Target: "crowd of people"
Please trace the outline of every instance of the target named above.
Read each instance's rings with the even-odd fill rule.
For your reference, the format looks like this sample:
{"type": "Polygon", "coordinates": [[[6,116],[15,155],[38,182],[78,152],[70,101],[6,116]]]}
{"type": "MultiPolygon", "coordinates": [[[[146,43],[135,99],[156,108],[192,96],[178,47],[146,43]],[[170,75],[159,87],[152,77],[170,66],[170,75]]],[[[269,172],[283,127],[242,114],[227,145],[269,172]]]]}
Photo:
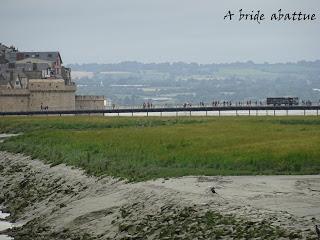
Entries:
{"type": "MultiPolygon", "coordinates": [[[[241,106],[263,106],[267,105],[266,101],[251,100],[243,101],[234,101],[222,100],[214,100],[210,103],[205,103],[204,101],[200,101],[198,105],[194,105],[190,102],[186,102],[182,104],[183,108],[189,108],[193,106],[198,107],[216,107],[241,106]]],[[[153,108],[155,106],[150,102],[144,102],[142,106],[144,110],[145,109],[153,108]]],[[[310,102],[312,101],[310,100],[302,100],[299,105],[306,106],[310,106],[315,103],[310,102]]],[[[170,107],[167,103],[162,107],[170,107]]],[[[318,105],[320,105],[320,101],[319,99],[318,105]]],[[[176,105],[177,108],[180,105],[176,105]]]]}
{"type": "MultiPolygon", "coordinates": [[[[213,101],[209,103],[205,103],[204,101],[200,101],[198,104],[194,104],[190,102],[186,102],[181,105],[179,104],[174,105],[170,104],[156,105],[150,101],[144,102],[143,103],[141,107],[144,109],[150,109],[158,107],[166,108],[183,106],[181,107],[185,108],[198,107],[229,107],[234,106],[232,107],[245,106],[266,106],[268,102],[264,101],[253,100],[241,101],[219,100],[213,100],[213,101]]],[[[312,102],[311,100],[303,100],[299,101],[299,106],[305,106],[320,105],[320,100],[316,102],[312,102]]],[[[48,106],[42,106],[41,104],[41,110],[48,110],[48,106]]],[[[116,109],[116,105],[112,103],[111,107],[112,109],[116,109]]]]}
{"type": "Polygon", "coordinates": [[[48,105],[44,106],[43,103],[41,103],[40,108],[40,110],[48,110],[49,109],[48,105]]]}
{"type": "Polygon", "coordinates": [[[143,109],[148,109],[153,108],[153,104],[150,102],[144,102],[143,105],[143,109]]]}
{"type": "Polygon", "coordinates": [[[252,100],[244,101],[234,101],[236,102],[228,101],[221,101],[217,100],[219,101],[212,101],[212,105],[213,107],[224,106],[257,106],[261,105],[260,106],[264,105],[264,102],[260,101],[250,101],[252,100]]]}
{"type": "MultiPolygon", "coordinates": [[[[309,100],[302,100],[301,103],[302,105],[307,106],[311,106],[312,104],[313,103],[309,100]]],[[[318,104],[320,105],[320,99],[318,104]]]]}

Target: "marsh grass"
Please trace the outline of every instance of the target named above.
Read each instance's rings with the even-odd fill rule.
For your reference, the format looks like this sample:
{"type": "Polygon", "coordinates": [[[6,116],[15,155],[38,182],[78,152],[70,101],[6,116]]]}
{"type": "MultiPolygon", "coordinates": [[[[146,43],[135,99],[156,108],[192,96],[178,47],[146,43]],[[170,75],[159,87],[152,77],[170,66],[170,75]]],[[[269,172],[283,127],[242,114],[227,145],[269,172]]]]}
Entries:
{"type": "Polygon", "coordinates": [[[83,168],[90,174],[99,175],[109,175],[127,178],[131,180],[142,180],[163,177],[173,177],[189,175],[233,175],[256,174],[316,174],[320,172],[320,138],[319,117],[213,117],[209,118],[199,117],[163,118],[122,118],[88,117],[4,117],[0,119],[0,132],[23,132],[24,134],[7,140],[0,146],[1,150],[24,153],[36,158],[42,159],[54,165],[62,163],[83,168]]]}

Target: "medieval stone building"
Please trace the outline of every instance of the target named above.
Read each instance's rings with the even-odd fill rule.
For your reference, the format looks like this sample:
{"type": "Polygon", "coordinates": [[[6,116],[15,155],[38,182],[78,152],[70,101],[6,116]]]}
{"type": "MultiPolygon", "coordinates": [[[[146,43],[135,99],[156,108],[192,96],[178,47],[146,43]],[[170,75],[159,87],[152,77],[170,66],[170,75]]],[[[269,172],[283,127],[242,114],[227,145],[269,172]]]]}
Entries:
{"type": "Polygon", "coordinates": [[[76,88],[75,84],[71,79],[71,69],[63,66],[62,59],[59,52],[21,52],[13,47],[8,47],[0,43],[0,112],[13,111],[28,111],[51,110],[64,110],[87,109],[104,109],[104,96],[75,96],[76,88]]]}

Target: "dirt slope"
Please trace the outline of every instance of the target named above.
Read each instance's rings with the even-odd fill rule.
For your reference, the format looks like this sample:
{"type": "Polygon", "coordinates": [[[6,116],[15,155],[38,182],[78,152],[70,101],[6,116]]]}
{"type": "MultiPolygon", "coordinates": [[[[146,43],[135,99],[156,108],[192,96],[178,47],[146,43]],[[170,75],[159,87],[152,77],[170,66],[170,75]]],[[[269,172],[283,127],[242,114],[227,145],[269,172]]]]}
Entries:
{"type": "Polygon", "coordinates": [[[320,176],[252,176],[230,177],[186,177],[166,180],[160,179],[153,181],[134,183],[129,183],[108,177],[99,178],[87,176],[83,171],[63,165],[51,167],[38,160],[33,160],[23,155],[0,152],[0,201],[11,213],[11,220],[17,222],[17,226],[8,233],[17,240],[22,239],[219,239],[316,239],[314,225],[320,223],[320,176]],[[211,192],[211,187],[215,188],[216,194],[211,192]]]}

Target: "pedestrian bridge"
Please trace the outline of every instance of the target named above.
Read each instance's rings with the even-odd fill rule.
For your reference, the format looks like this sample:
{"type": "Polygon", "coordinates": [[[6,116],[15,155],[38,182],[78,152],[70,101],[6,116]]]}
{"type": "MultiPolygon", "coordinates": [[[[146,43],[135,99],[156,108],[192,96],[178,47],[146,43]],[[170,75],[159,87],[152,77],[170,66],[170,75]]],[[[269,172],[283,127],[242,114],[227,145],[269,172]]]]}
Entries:
{"type": "Polygon", "coordinates": [[[132,116],[144,114],[146,116],[158,114],[163,117],[166,113],[170,113],[177,116],[181,113],[192,116],[194,114],[201,112],[203,116],[211,116],[209,115],[221,116],[225,112],[232,112],[231,116],[232,115],[250,115],[248,116],[262,115],[261,112],[264,111],[267,113],[264,115],[276,115],[280,110],[282,113],[282,115],[288,115],[294,111],[298,111],[303,114],[298,115],[306,115],[310,110],[313,114],[311,115],[319,115],[320,105],[302,106],[274,106],[266,105],[262,106],[215,106],[211,107],[207,106],[195,107],[154,107],[150,108],[130,107],[108,108],[96,110],[92,110],[88,109],[84,110],[52,110],[32,111],[10,112],[0,112],[0,116],[15,115],[61,115],[82,115],[80,114],[88,115],[92,114],[117,115],[132,116]]]}

